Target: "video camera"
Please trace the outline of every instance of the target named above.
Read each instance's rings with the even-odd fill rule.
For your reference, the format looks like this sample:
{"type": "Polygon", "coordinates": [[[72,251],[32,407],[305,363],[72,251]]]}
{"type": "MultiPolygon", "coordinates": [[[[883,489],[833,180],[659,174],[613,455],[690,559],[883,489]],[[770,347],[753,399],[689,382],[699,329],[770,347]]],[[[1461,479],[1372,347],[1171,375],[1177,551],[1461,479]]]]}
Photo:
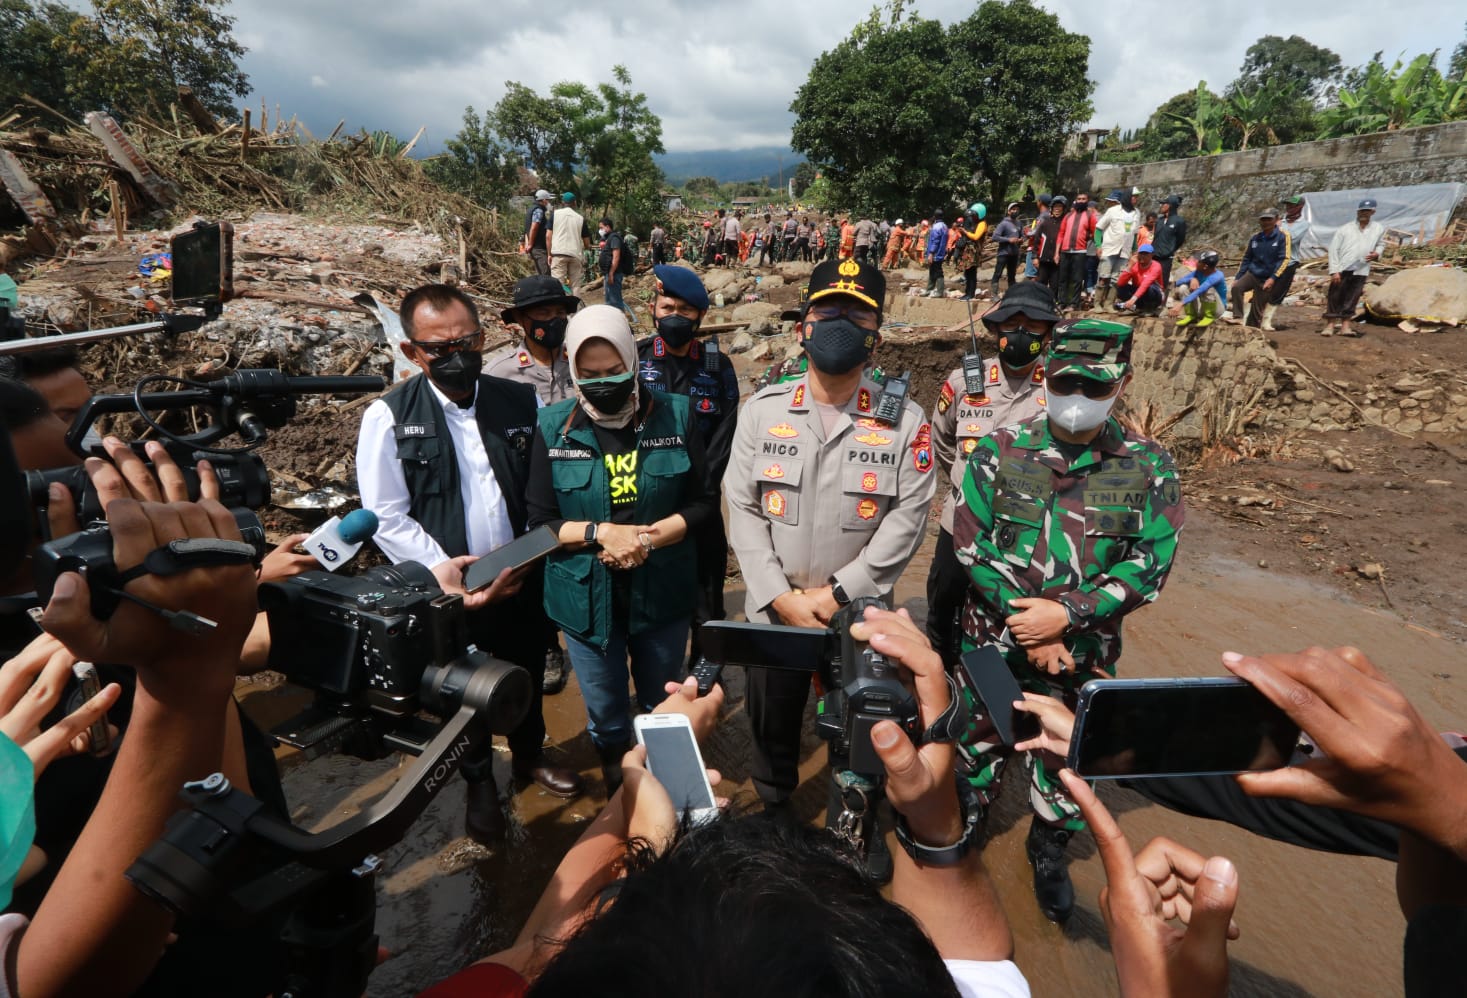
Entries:
{"type": "Polygon", "coordinates": [[[817,706],[816,732],[830,744],[832,757],[842,760],[840,766],[877,781],[885,774],[884,768],[871,743],[870,729],[881,720],[895,721],[915,742],[922,732],[918,698],[901,680],[901,666],[851,635],[851,625],[863,619],[866,607],[891,609],[882,599],[866,597],[853,600],[832,617],[828,628],[821,629],[714,620],[703,625],[699,635],[704,657],[694,671],[702,695],[712,686],[722,668],[729,666],[774,668],[817,675],[824,691],[817,706]]]}

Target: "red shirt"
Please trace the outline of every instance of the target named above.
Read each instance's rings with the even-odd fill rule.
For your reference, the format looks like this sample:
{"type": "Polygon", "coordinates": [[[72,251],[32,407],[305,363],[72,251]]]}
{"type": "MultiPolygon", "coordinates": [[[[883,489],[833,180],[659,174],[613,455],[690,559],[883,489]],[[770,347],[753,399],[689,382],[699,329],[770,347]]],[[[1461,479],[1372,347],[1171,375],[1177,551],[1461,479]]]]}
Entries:
{"type": "Polygon", "coordinates": [[[1096,214],[1088,207],[1084,212],[1070,211],[1061,219],[1060,228],[1059,245],[1062,251],[1085,251],[1094,235],[1096,223],[1096,214]]]}
{"type": "Polygon", "coordinates": [[[1139,261],[1134,261],[1116,280],[1117,287],[1133,283],[1137,285],[1135,296],[1140,297],[1152,284],[1160,284],[1162,277],[1162,269],[1160,264],[1153,259],[1148,266],[1143,269],[1139,261]]]}
{"type": "Polygon", "coordinates": [[[470,966],[422,992],[417,998],[523,998],[528,989],[528,982],[516,971],[503,965],[492,963],[478,963],[470,966]]]}

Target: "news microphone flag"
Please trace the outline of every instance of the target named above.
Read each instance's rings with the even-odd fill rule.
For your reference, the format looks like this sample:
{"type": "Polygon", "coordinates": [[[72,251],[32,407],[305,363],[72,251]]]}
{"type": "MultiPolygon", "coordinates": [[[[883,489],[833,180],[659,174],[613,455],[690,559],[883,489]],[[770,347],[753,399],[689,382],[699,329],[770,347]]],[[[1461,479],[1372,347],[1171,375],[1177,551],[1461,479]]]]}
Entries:
{"type": "Polygon", "coordinates": [[[308,537],[303,546],[326,570],[334,571],[355,556],[366,541],[374,535],[378,527],[378,517],[367,509],[358,509],[341,518],[333,516],[319,527],[308,537]]]}

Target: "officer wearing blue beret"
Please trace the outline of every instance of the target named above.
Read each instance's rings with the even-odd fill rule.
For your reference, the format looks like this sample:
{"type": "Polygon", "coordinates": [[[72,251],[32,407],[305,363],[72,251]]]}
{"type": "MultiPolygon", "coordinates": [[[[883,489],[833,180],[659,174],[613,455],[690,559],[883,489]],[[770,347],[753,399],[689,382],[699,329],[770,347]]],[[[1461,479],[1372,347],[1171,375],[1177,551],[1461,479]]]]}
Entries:
{"type": "MultiPolygon", "coordinates": [[[[689,396],[696,427],[701,436],[706,455],[708,476],[716,489],[729,461],[739,405],[739,384],[730,358],[720,350],[716,337],[697,338],[697,333],[711,303],[699,276],[691,268],[675,265],[654,266],[656,296],[653,305],[654,335],[638,342],[640,380],[654,390],[689,396]]],[[[704,621],[724,618],[723,590],[726,572],[727,546],[722,514],[709,519],[695,537],[698,553],[699,598],[692,629],[692,662],[699,656],[698,628],[704,621]]]]}

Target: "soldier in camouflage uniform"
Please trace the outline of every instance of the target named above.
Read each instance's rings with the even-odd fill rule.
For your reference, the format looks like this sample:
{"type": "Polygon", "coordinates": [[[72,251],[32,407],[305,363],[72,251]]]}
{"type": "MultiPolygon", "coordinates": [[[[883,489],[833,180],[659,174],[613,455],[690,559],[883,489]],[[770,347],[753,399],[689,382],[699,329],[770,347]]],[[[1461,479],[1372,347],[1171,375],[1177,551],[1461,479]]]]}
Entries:
{"type": "MultiPolygon", "coordinates": [[[[1057,324],[1046,359],[1047,412],[1024,422],[1001,428],[980,441],[969,459],[953,530],[956,553],[972,581],[963,615],[964,649],[997,645],[1023,688],[1060,697],[1073,708],[1079,686],[1094,676],[1113,676],[1121,649],[1121,621],[1126,614],[1157,597],[1170,569],[1185,514],[1175,464],[1159,445],[1124,428],[1111,412],[1129,380],[1131,327],[1101,320],[1075,320],[1057,324]]],[[[1054,773],[1063,764],[1031,753],[1031,803],[1035,812],[1027,843],[1039,905],[1049,919],[1062,922],[1074,905],[1064,852],[1070,836],[1085,825],[1054,773]]],[[[969,783],[985,807],[995,797],[1007,756],[969,691],[974,719],[961,742],[969,783]]]]}
{"type": "Polygon", "coordinates": [[[1036,281],[1012,285],[1000,301],[981,320],[998,341],[999,353],[983,365],[983,382],[978,393],[969,392],[962,366],[952,371],[942,387],[932,415],[932,441],[938,465],[948,471],[949,484],[940,519],[940,528],[927,583],[928,612],[926,634],[950,670],[956,666],[960,647],[958,619],[969,589],[967,572],[957,559],[952,540],[954,510],[960,502],[967,461],[980,439],[997,428],[1038,415],[1045,405],[1042,354],[1050,331],[1058,320],[1051,291],[1036,281]]]}

